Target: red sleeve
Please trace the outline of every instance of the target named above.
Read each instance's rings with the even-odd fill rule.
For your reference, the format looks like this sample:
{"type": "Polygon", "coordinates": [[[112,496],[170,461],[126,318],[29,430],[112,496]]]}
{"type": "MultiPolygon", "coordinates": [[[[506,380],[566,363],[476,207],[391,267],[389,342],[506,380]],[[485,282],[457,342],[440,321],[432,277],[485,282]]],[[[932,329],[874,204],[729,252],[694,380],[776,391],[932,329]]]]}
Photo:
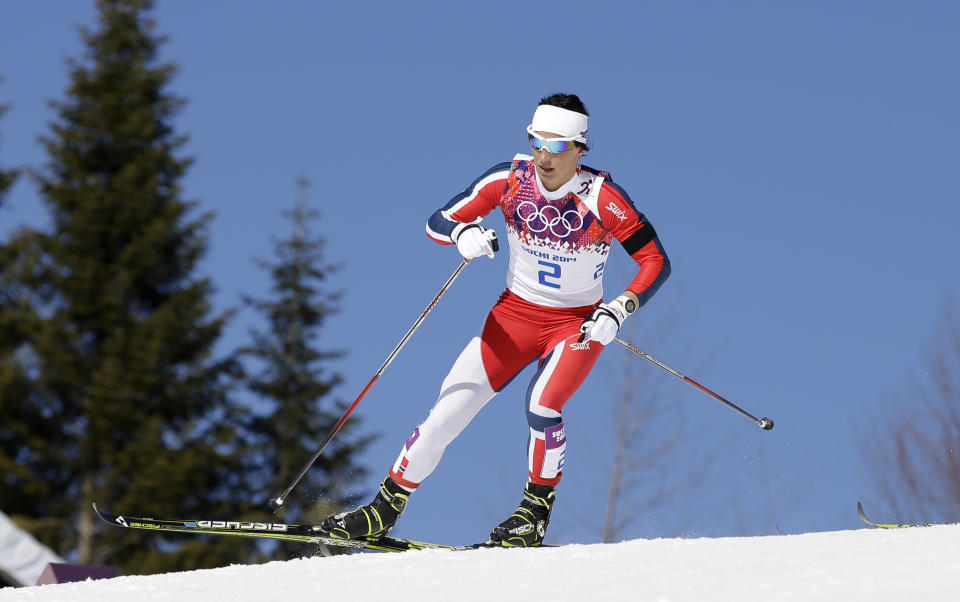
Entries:
{"type": "Polygon", "coordinates": [[[456,196],[429,218],[426,227],[426,234],[433,240],[441,244],[453,244],[464,225],[478,221],[496,208],[505,189],[511,168],[511,163],[501,163],[488,170],[461,193],[456,196]]]}
{"type": "Polygon", "coordinates": [[[632,258],[637,262],[639,269],[636,276],[626,289],[636,294],[642,305],[655,293],[671,273],[670,262],[653,227],[643,214],[637,211],[629,197],[624,190],[609,180],[605,180],[598,197],[598,212],[603,226],[610,231],[632,258]]]}

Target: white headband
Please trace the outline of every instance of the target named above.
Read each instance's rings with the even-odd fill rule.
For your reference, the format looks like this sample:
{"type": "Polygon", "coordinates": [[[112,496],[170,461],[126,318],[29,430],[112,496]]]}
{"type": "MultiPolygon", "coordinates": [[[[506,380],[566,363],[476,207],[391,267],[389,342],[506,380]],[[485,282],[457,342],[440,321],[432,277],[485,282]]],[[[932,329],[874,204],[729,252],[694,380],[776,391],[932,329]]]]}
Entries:
{"type": "Polygon", "coordinates": [[[539,105],[536,110],[533,119],[528,129],[533,131],[548,132],[585,144],[587,143],[587,116],[574,111],[550,105],[539,105]]]}

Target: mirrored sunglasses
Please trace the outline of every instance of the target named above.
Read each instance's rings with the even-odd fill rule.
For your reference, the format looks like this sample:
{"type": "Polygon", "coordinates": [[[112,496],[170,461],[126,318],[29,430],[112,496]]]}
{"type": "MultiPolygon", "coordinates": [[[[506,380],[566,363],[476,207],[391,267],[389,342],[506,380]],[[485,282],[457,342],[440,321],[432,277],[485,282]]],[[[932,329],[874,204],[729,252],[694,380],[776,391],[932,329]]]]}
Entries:
{"type": "Polygon", "coordinates": [[[528,128],[528,136],[531,146],[537,150],[545,150],[549,153],[554,154],[564,152],[575,145],[574,139],[570,138],[544,138],[531,131],[528,128]]]}

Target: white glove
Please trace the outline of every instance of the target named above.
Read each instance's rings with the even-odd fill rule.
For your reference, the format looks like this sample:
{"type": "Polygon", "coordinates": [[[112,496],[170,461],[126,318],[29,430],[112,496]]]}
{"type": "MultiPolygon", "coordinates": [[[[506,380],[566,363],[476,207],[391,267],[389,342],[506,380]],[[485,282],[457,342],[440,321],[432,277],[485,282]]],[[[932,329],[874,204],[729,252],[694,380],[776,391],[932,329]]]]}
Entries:
{"type": "Polygon", "coordinates": [[[595,341],[605,346],[611,343],[625,320],[636,308],[636,303],[632,298],[625,295],[621,295],[609,303],[601,303],[582,324],[580,328],[581,334],[578,342],[595,341]]]}
{"type": "Polygon", "coordinates": [[[493,230],[488,230],[477,224],[470,224],[460,231],[455,241],[458,249],[462,256],[467,260],[471,260],[480,256],[485,255],[492,259],[495,253],[498,249],[498,244],[496,234],[493,230]]]}

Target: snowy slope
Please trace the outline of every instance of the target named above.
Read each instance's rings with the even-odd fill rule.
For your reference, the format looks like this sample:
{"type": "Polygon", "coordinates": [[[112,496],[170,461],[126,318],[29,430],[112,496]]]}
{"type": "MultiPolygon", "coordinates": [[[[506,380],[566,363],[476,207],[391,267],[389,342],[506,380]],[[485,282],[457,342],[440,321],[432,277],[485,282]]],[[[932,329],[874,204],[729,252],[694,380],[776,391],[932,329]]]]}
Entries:
{"type": "Polygon", "coordinates": [[[484,600],[565,600],[734,601],[953,601],[960,600],[960,525],[914,529],[845,531],[750,538],[638,540],[608,545],[575,545],[534,550],[419,551],[399,554],[369,553],[346,557],[316,558],[144,577],[125,577],[93,582],[0,590],[0,602],[17,601],[117,602],[226,600],[230,602],[283,600],[296,601],[414,600],[418,602],[484,600]]]}

